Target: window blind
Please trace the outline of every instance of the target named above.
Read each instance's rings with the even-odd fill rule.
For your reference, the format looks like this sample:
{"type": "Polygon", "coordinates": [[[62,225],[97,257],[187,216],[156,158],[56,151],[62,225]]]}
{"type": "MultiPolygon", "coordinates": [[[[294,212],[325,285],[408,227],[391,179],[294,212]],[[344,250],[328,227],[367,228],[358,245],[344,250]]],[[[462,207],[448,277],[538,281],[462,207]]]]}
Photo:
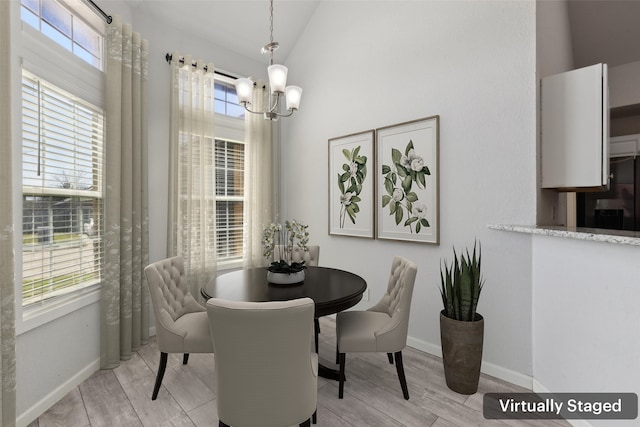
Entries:
{"type": "Polygon", "coordinates": [[[243,234],[244,198],[244,144],[225,140],[216,139],[215,144],[216,179],[216,225],[217,255],[219,260],[230,260],[241,259],[243,255],[243,234]]]}
{"type": "Polygon", "coordinates": [[[23,276],[22,299],[25,306],[63,295],[99,283],[103,250],[101,240],[103,229],[102,221],[103,207],[103,111],[23,70],[22,87],[22,146],[23,236],[23,276]]]}

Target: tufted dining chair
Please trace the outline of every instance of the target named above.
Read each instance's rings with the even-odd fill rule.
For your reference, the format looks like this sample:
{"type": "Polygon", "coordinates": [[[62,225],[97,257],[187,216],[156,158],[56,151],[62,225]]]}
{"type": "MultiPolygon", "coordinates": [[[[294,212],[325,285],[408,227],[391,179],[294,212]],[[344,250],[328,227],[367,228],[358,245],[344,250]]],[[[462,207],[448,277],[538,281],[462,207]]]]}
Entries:
{"type": "Polygon", "coordinates": [[[212,353],[213,349],[206,310],[194,299],[189,290],[181,257],[172,257],[148,265],[144,270],[148,285],[155,315],[157,343],[160,351],[160,362],[152,397],[155,401],[160,388],[167,364],[168,353],[183,353],[183,364],[187,364],[190,353],[212,353]]]}
{"type": "Polygon", "coordinates": [[[215,355],[216,391],[219,426],[256,427],[281,427],[294,425],[309,426],[311,418],[316,419],[318,358],[311,346],[313,330],[314,302],[309,297],[285,301],[259,302],[242,302],[211,298],[206,303],[215,355]]]}
{"type": "Polygon", "coordinates": [[[391,271],[386,293],[377,304],[365,311],[347,311],[338,313],[336,318],[337,348],[340,373],[339,378],[339,398],[343,398],[345,371],[346,353],[363,352],[387,352],[390,363],[393,363],[392,353],[395,358],[396,369],[400,382],[404,398],[409,399],[408,390],[402,360],[402,350],[406,345],[412,293],[417,272],[417,266],[411,261],[396,255],[392,262],[391,271]]]}

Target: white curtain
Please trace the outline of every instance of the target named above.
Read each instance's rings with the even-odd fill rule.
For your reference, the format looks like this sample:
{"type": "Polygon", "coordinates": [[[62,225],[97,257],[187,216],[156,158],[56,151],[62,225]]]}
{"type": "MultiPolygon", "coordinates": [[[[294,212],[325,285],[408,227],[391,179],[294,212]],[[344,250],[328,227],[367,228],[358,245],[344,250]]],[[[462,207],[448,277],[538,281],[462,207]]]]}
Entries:
{"type": "Polygon", "coordinates": [[[216,213],[214,111],[214,66],[198,59],[196,68],[192,66],[193,61],[190,56],[185,56],[183,65],[178,60],[180,54],[174,51],[171,68],[169,198],[168,241],[167,251],[170,256],[182,256],[191,292],[195,296],[200,295],[200,288],[216,274],[216,213]]]}
{"type": "Polygon", "coordinates": [[[106,369],[118,366],[121,359],[126,360],[149,339],[149,296],[143,272],[144,267],[149,263],[148,232],[147,111],[148,43],[137,33],[132,33],[131,26],[122,22],[120,17],[116,16],[111,24],[107,26],[106,81],[105,220],[104,278],[102,287],[101,342],[101,368],[106,369]]]}
{"type": "MultiPolygon", "coordinates": [[[[244,212],[246,229],[245,242],[245,268],[257,267],[268,264],[263,256],[261,242],[263,230],[269,223],[278,221],[278,212],[279,158],[276,133],[277,129],[275,123],[270,120],[265,120],[262,114],[253,114],[247,112],[245,116],[245,200],[247,201],[244,212]]],[[[268,87],[259,81],[254,91],[252,105],[254,109],[259,110],[268,101],[269,91],[268,87]]]]}
{"type": "Polygon", "coordinates": [[[11,58],[10,51],[11,37],[10,2],[0,1],[0,192],[1,196],[0,211],[0,425],[7,427],[15,427],[16,415],[16,360],[15,311],[14,250],[13,245],[14,233],[13,224],[13,207],[12,200],[14,192],[12,176],[12,141],[11,118],[11,58]]]}

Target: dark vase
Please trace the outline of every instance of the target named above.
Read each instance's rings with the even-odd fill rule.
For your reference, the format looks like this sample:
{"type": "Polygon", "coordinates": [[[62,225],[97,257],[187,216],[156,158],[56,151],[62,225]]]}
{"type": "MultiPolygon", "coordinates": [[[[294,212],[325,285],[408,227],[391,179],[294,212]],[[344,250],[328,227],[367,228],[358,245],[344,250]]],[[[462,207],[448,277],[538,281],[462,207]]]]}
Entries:
{"type": "Polygon", "coordinates": [[[482,359],[484,326],[484,320],[482,316],[476,313],[474,321],[460,321],[446,317],[443,310],[440,314],[440,325],[443,362],[447,386],[454,391],[463,394],[472,394],[477,393],[482,359]]]}

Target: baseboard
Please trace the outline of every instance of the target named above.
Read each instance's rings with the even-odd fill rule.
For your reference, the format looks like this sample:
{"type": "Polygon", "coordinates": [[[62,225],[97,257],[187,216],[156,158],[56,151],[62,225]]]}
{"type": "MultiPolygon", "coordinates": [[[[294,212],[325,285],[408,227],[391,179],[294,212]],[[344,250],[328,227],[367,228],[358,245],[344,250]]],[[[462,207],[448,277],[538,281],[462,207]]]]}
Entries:
{"type": "Polygon", "coordinates": [[[16,427],[25,427],[27,426],[54,405],[71,391],[100,369],[100,361],[98,358],[50,393],[17,417],[16,422],[16,427]]]}
{"type": "MultiPolygon", "coordinates": [[[[538,381],[534,379],[533,382],[533,386],[532,390],[536,393],[553,393],[538,381]]],[[[585,420],[570,419],[565,421],[569,422],[572,426],[579,427],[592,427],[592,424],[591,424],[585,420]]]]}
{"type": "MultiPolygon", "coordinates": [[[[482,361],[481,372],[508,382],[528,389],[532,389],[533,383],[533,377],[528,376],[494,364],[482,361]]],[[[440,346],[417,339],[409,336],[407,340],[407,345],[440,358],[442,357],[442,351],[440,346]]]]}

